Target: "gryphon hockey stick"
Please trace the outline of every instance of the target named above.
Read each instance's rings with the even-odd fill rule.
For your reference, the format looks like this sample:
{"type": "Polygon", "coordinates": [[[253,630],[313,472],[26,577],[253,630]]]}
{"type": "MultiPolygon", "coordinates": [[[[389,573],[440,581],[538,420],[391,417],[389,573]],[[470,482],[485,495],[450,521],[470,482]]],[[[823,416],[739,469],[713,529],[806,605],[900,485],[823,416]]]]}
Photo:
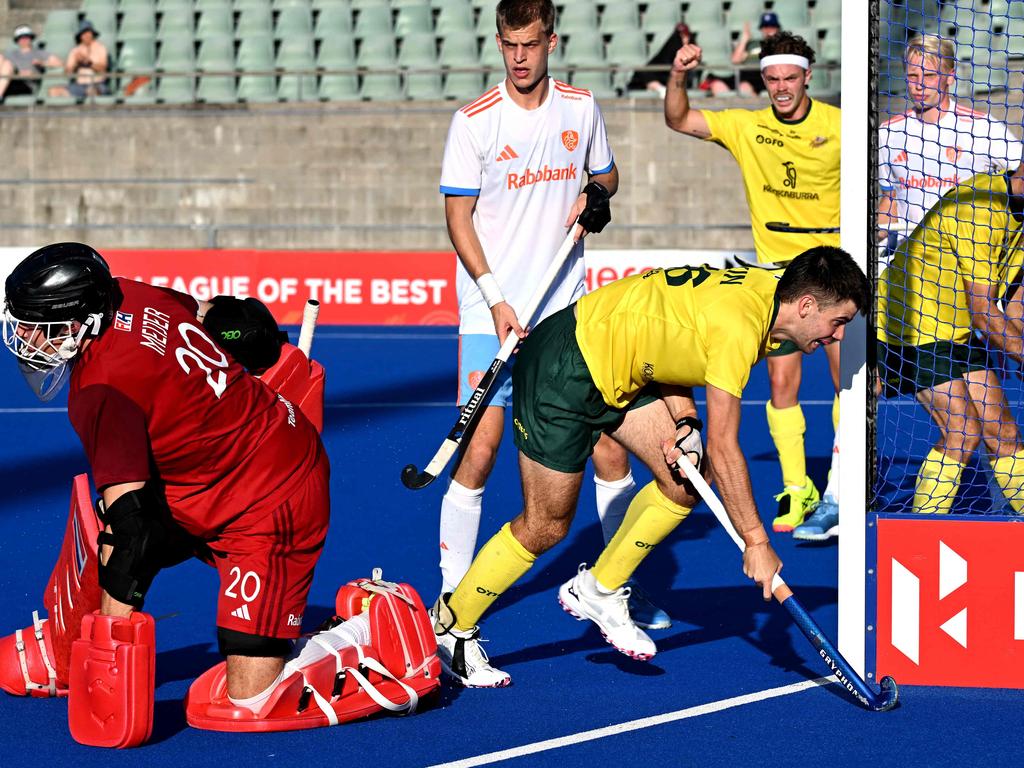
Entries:
{"type": "Polygon", "coordinates": [[[804,233],[808,234],[817,233],[836,233],[840,232],[840,227],[806,227],[792,226],[786,222],[766,222],[765,227],[770,231],[788,233],[804,233]]]}
{"type": "MultiPolygon", "coordinates": [[[[425,469],[421,472],[413,463],[404,467],[401,474],[402,483],[408,488],[414,490],[422,489],[432,482],[446,466],[460,446],[465,435],[475,427],[483,413],[481,406],[520,340],[514,332],[509,332],[498,353],[467,402],[460,411],[457,421],[425,469]]],[[[573,237],[576,227],[574,223],[533,294],[519,316],[520,322],[525,326],[531,320],[575,245],[573,237]]]]}
{"type": "MultiPolygon", "coordinates": [[[[780,576],[776,573],[772,582],[772,589],[775,599],[788,610],[794,621],[827,665],[840,684],[863,706],[872,711],[887,711],[896,706],[899,696],[897,684],[891,676],[886,676],[880,681],[881,693],[876,694],[841,655],[800,603],[780,576]]],[[[723,505],[693,464],[688,460],[679,460],[677,465],[711,509],[718,520],[742,552],[746,547],[728,517],[723,505]]]]}

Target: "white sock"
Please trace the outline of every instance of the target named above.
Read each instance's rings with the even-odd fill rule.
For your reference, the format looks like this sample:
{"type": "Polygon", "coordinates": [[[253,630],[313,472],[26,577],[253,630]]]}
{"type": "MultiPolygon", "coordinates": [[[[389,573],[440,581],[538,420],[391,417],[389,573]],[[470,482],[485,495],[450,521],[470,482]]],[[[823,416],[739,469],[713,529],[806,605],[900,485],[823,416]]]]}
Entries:
{"type": "Polygon", "coordinates": [[[592,573],[592,569],[587,569],[581,576],[579,583],[583,592],[592,596],[605,596],[611,594],[617,590],[609,589],[600,583],[592,573]]]}
{"type": "Polygon", "coordinates": [[[828,496],[837,501],[839,497],[839,439],[837,433],[834,438],[831,462],[826,489],[825,490],[823,496],[828,496]]]}
{"type": "Polygon", "coordinates": [[[629,471],[626,476],[619,480],[613,481],[606,481],[594,476],[597,513],[601,524],[604,542],[607,546],[623,521],[636,486],[632,475],[629,471]]]}
{"type": "Polygon", "coordinates": [[[239,699],[227,696],[232,705],[241,708],[246,708],[258,715],[263,706],[272,694],[285,678],[287,669],[283,669],[276,679],[263,691],[251,697],[239,699]]]}
{"type": "Polygon", "coordinates": [[[477,539],[481,516],[483,488],[473,490],[465,487],[452,479],[442,500],[439,531],[440,535],[440,563],[442,579],[442,593],[453,591],[467,572],[475,554],[477,539]]]}

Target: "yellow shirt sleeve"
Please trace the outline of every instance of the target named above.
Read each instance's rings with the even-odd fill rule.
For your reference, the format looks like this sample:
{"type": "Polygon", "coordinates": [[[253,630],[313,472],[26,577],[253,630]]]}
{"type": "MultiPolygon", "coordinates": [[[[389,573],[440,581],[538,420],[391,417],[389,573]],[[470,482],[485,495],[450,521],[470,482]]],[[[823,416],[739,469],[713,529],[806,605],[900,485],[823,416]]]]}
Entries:
{"type": "Polygon", "coordinates": [[[705,379],[707,383],[736,397],[741,398],[752,368],[758,360],[764,339],[763,318],[758,318],[756,307],[729,307],[731,318],[729,323],[714,323],[713,338],[708,339],[708,353],[705,379]]]}
{"type": "Polygon", "coordinates": [[[956,205],[951,217],[954,228],[953,237],[957,257],[958,271],[964,281],[984,285],[993,285],[1000,282],[1000,265],[1007,222],[1005,209],[997,211],[993,209],[993,201],[990,196],[980,199],[964,200],[956,205]]]}
{"type": "Polygon", "coordinates": [[[719,111],[701,110],[709,129],[710,134],[707,140],[712,141],[719,144],[728,150],[735,156],[736,154],[738,126],[735,113],[742,112],[746,113],[746,110],[723,110],[719,111]]]}

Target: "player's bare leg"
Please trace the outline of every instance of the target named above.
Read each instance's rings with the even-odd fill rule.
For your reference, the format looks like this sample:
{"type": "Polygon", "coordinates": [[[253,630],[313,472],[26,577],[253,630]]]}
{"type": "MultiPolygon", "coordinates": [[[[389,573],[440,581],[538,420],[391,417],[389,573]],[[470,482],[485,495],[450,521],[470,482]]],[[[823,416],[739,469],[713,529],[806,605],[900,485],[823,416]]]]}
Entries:
{"type": "Polygon", "coordinates": [[[917,393],[917,400],[927,411],[940,430],[940,439],[929,452],[918,471],[915,487],[913,511],[923,513],[947,513],[951,510],[964,468],[982,440],[982,427],[971,399],[967,384],[963,379],[956,379],[917,393]]]}
{"type": "Polygon", "coordinates": [[[466,573],[475,554],[481,516],[483,489],[495,464],[504,426],[504,408],[491,406],[485,409],[472,436],[464,445],[455,474],[442,500],[440,526],[440,565],[442,577],[441,593],[452,591],[466,573]]]}
{"type": "MultiPolygon", "coordinates": [[[[595,446],[592,458],[594,468],[595,498],[604,544],[608,544],[623,522],[630,503],[635,494],[636,488],[626,450],[614,440],[603,433],[595,446]]],[[[652,602],[644,590],[637,584],[635,579],[629,579],[630,590],[629,603],[630,614],[637,625],[645,629],[665,629],[671,627],[671,619],[668,613],[652,602]]]]}
{"type": "Polygon", "coordinates": [[[1021,443],[1019,429],[1007,403],[998,375],[991,370],[969,372],[965,377],[972,402],[979,416],[983,439],[987,449],[995,479],[1016,513],[1024,510],[1024,447],[1021,443]]]}
{"type": "Polygon", "coordinates": [[[773,522],[773,529],[777,532],[788,532],[800,525],[819,500],[819,494],[813,483],[807,475],[804,438],[806,428],[804,416],[798,400],[802,371],[802,355],[796,353],[767,358],[771,392],[771,399],[766,408],[769,427],[779,455],[784,487],[776,499],[779,503],[778,513],[773,522]]]}
{"type": "Polygon", "coordinates": [[[228,655],[226,659],[228,696],[237,703],[256,697],[265,692],[269,695],[273,690],[284,667],[284,659],[276,657],[254,657],[235,655],[228,655]]]}

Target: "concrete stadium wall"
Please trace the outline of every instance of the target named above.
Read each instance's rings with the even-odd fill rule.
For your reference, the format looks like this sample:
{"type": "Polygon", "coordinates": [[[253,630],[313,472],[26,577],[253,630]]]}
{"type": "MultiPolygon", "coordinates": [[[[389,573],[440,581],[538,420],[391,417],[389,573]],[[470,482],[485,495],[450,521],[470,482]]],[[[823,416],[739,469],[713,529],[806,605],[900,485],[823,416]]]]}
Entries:
{"type": "MultiPolygon", "coordinates": [[[[4,110],[0,133],[6,163],[0,181],[0,227],[7,245],[29,245],[64,239],[81,239],[101,247],[222,247],[229,248],[448,249],[438,178],[443,145],[454,103],[384,103],[245,106],[234,108],[90,107],[4,110]]],[[[623,182],[613,208],[613,225],[600,236],[601,247],[752,248],[739,171],[730,155],[719,147],[672,133],[664,125],[658,99],[605,101],[603,108],[623,182]]],[[[717,98],[707,107],[760,107],[761,101],[717,98]]]]}

